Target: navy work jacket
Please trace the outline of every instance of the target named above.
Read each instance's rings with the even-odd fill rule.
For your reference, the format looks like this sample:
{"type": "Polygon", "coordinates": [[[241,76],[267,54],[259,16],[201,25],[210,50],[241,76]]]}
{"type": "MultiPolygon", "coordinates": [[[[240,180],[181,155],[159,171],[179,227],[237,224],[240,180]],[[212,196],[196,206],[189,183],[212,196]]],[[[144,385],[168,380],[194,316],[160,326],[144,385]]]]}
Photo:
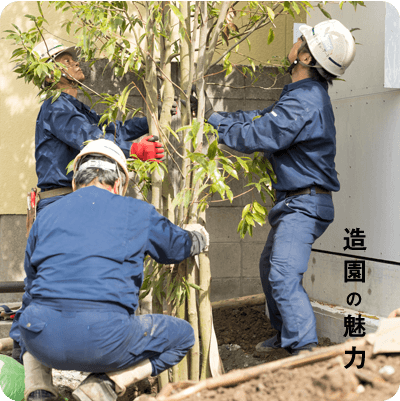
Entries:
{"type": "Polygon", "coordinates": [[[28,306],[33,298],[54,298],[62,300],[85,300],[118,304],[124,307],[132,314],[138,306],[138,294],[143,281],[143,262],[145,255],[149,255],[158,262],[166,264],[179,262],[190,256],[192,241],[189,233],[172,223],[166,218],[159,214],[153,206],[143,201],[113,194],[106,190],[93,186],[80,189],[46,207],[38,216],[31,229],[26,248],[24,266],[26,274],[25,282],[24,307],[28,306]]]}
{"type": "Polygon", "coordinates": [[[277,176],[277,183],[272,186],[279,191],[288,191],[318,185],[330,191],[338,191],[340,187],[334,161],[336,150],[336,132],[334,124],[334,115],[328,91],[328,86],[311,79],[304,79],[285,86],[278,101],[273,105],[263,110],[247,111],[238,111],[234,113],[214,113],[207,121],[218,130],[220,143],[224,144],[231,148],[244,153],[263,152],[270,161],[277,176]]]}
{"type": "MultiPolygon", "coordinates": [[[[66,167],[78,154],[82,148],[85,141],[97,139],[103,136],[102,128],[97,125],[101,117],[84,104],[69,94],[61,93],[60,97],[53,103],[51,103],[52,98],[46,100],[41,107],[36,123],[35,145],[36,171],[38,179],[38,187],[45,190],[60,187],[70,187],[72,180],[72,172],[67,175],[66,167]]],[[[148,129],[147,118],[133,118],[128,120],[123,124],[119,120],[116,125],[111,124],[106,127],[105,139],[114,140],[114,133],[116,128],[116,143],[122,150],[127,158],[129,155],[131,141],[147,133],[148,129]]]]}

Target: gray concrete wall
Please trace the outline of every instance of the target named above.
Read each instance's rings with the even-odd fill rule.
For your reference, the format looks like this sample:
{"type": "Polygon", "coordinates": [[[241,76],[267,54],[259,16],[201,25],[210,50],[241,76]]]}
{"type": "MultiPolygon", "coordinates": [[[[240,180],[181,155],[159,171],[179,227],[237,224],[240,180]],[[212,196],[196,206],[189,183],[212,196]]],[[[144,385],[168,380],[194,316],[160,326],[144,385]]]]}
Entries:
{"type": "MultiPolygon", "coordinates": [[[[212,281],[211,296],[213,301],[235,297],[260,293],[262,292],[258,270],[258,261],[267,237],[269,229],[268,223],[262,227],[255,227],[253,237],[248,236],[241,240],[236,230],[240,220],[243,207],[248,203],[256,199],[261,203],[260,197],[253,192],[236,198],[231,205],[229,201],[218,202],[219,197],[214,197],[207,212],[207,228],[210,234],[210,255],[212,274],[212,281]]],[[[272,69],[264,69],[254,87],[250,87],[250,79],[237,71],[227,77],[222,73],[210,76],[208,92],[216,110],[227,111],[262,109],[268,106],[278,99],[283,86],[290,81],[289,77],[281,78],[275,82],[268,74],[272,69]]],[[[21,281],[24,277],[23,263],[26,240],[25,215],[0,215],[0,281],[21,281]]],[[[85,83],[99,92],[116,93],[130,81],[133,77],[126,76],[121,79],[115,78],[111,73],[110,69],[105,69],[106,63],[102,60],[90,69],[88,65],[81,66],[87,78],[85,83]]],[[[245,191],[243,179],[232,181],[232,189],[235,196],[245,191]]],[[[0,302],[9,302],[21,300],[22,294],[0,294],[0,302]]],[[[128,103],[136,107],[143,107],[143,100],[138,96],[131,96],[128,103]]],[[[81,93],[78,98],[88,105],[88,99],[81,93]]],[[[103,105],[96,105],[95,110],[99,112],[105,109],[103,105]]],[[[211,74],[220,71],[220,67],[215,67],[211,74]]],[[[130,190],[127,195],[134,196],[134,191],[130,190]]],[[[180,123],[175,120],[175,125],[180,123]]],[[[273,207],[269,202],[268,207],[273,207]]]]}
{"type": "MultiPolygon", "coordinates": [[[[0,215],[0,281],[22,281],[25,277],[23,265],[24,261],[24,255],[26,244],[26,216],[20,215],[0,215]]],[[[18,293],[12,293],[10,294],[0,294],[0,302],[19,302],[22,298],[22,294],[18,293]]]]}

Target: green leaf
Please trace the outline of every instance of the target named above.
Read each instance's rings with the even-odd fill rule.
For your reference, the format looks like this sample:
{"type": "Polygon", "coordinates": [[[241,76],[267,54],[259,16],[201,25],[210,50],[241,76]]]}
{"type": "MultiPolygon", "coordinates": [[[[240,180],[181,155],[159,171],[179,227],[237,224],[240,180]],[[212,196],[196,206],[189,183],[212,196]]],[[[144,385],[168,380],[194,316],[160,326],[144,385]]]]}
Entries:
{"type": "Polygon", "coordinates": [[[249,168],[246,162],[241,159],[243,158],[237,157],[237,161],[246,172],[249,172],[249,168]]]}
{"type": "Polygon", "coordinates": [[[192,197],[192,191],[188,190],[187,190],[185,194],[184,201],[183,203],[185,208],[187,208],[188,207],[192,197]]]}
{"type": "Polygon", "coordinates": [[[332,18],[330,14],[323,8],[323,5],[322,7],[320,3],[319,2],[318,7],[325,17],[329,18],[330,19],[332,18]]]}
{"type": "Polygon", "coordinates": [[[193,187],[196,184],[199,179],[203,179],[206,173],[205,169],[202,167],[201,166],[197,172],[196,172],[194,177],[193,180],[193,187]]]}
{"type": "Polygon", "coordinates": [[[174,13],[178,18],[185,27],[186,22],[184,17],[183,16],[183,15],[179,9],[171,3],[169,3],[170,8],[171,8],[174,13]]]}
{"type": "Polygon", "coordinates": [[[193,283],[188,283],[189,286],[199,291],[201,291],[201,287],[193,283]]]}
{"type": "Polygon", "coordinates": [[[233,194],[231,190],[227,187],[226,190],[226,194],[231,203],[232,203],[233,199],[233,194]]]}
{"type": "Polygon", "coordinates": [[[255,200],[253,203],[253,206],[256,211],[257,212],[263,215],[267,214],[266,213],[266,209],[257,202],[255,200]]]}
{"type": "Polygon", "coordinates": [[[261,225],[261,226],[265,224],[265,218],[262,216],[258,214],[252,214],[253,218],[257,223],[261,225]]]}
{"type": "Polygon", "coordinates": [[[310,18],[311,16],[311,15],[307,8],[304,4],[301,4],[302,7],[308,15],[310,18]]]}
{"type": "Polygon", "coordinates": [[[296,1],[292,1],[291,3],[292,3],[293,8],[298,15],[300,12],[300,8],[298,6],[296,1]]]}
{"type": "Polygon", "coordinates": [[[271,8],[267,6],[267,10],[268,16],[272,23],[274,20],[275,16],[274,12],[271,8]]]}
{"type": "Polygon", "coordinates": [[[165,128],[167,128],[167,129],[179,142],[179,138],[175,131],[173,131],[169,125],[166,125],[165,128]]]}
{"type": "Polygon", "coordinates": [[[72,160],[71,160],[68,164],[66,168],[67,172],[66,174],[68,175],[72,170],[73,172],[73,167],[75,159],[74,159],[72,160]]]}
{"type": "Polygon", "coordinates": [[[268,36],[267,42],[268,46],[274,39],[274,32],[272,28],[270,28],[268,36]]]}
{"type": "Polygon", "coordinates": [[[249,214],[248,213],[245,217],[245,219],[246,223],[250,225],[251,226],[255,226],[254,219],[253,221],[253,216],[249,214]]]}
{"type": "Polygon", "coordinates": [[[54,95],[52,99],[51,103],[53,103],[58,99],[61,94],[61,91],[57,91],[54,95]]]}
{"type": "Polygon", "coordinates": [[[301,3],[310,8],[313,9],[313,7],[310,2],[306,1],[302,1],[301,3]]]}
{"type": "Polygon", "coordinates": [[[242,219],[245,218],[245,217],[249,211],[251,206],[251,204],[249,204],[245,206],[242,212],[242,219]]]}
{"type": "Polygon", "coordinates": [[[211,160],[213,160],[215,157],[217,152],[218,146],[218,142],[219,141],[215,140],[210,144],[207,154],[207,157],[211,160]]]}

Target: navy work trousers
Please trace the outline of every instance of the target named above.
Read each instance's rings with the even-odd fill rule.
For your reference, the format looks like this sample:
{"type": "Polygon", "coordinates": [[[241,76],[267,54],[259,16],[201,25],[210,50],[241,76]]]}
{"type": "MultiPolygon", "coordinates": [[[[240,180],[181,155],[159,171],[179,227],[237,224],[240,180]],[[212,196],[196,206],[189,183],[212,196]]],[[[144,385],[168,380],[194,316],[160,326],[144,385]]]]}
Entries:
{"type": "Polygon", "coordinates": [[[310,195],[299,195],[285,198],[285,192],[277,192],[277,201],[268,216],[271,229],[265,246],[260,259],[260,276],[267,303],[271,325],[281,333],[281,346],[296,349],[313,342],[317,344],[316,322],[312,307],[307,294],[302,285],[302,278],[307,269],[312,246],[316,239],[322,235],[334,218],[334,211],[332,199],[329,194],[316,194],[313,188],[310,195]]]}
{"type": "Polygon", "coordinates": [[[19,325],[23,349],[28,351],[37,359],[48,367],[64,370],[75,370],[98,373],[125,369],[149,358],[153,366],[152,376],[157,375],[180,361],[194,344],[194,334],[191,325],[184,320],[160,314],[144,315],[137,316],[129,313],[119,305],[99,302],[66,300],[34,299],[20,316],[19,325]]]}

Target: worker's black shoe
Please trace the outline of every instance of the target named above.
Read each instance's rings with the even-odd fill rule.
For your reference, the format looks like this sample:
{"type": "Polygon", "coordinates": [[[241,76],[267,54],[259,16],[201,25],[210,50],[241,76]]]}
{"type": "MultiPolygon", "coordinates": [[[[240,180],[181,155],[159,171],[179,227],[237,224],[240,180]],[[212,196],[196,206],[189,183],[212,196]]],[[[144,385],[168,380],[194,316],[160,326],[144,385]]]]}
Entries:
{"type": "Polygon", "coordinates": [[[52,393],[45,390],[35,390],[28,395],[27,401],[55,401],[59,398],[53,394],[52,393]]]}
{"type": "Polygon", "coordinates": [[[293,356],[297,355],[302,351],[309,351],[309,352],[313,351],[314,348],[317,347],[317,343],[310,343],[308,344],[303,346],[299,348],[295,348],[287,347],[286,350],[293,356]]]}
{"type": "Polygon", "coordinates": [[[281,335],[279,331],[278,334],[273,337],[262,342],[256,345],[256,351],[262,353],[267,353],[271,352],[276,349],[278,349],[282,347],[281,342],[281,335]]]}
{"type": "Polygon", "coordinates": [[[92,373],[84,380],[72,394],[73,398],[77,401],[117,401],[117,395],[115,391],[115,385],[113,381],[109,379],[107,375],[103,373],[92,373]]]}

